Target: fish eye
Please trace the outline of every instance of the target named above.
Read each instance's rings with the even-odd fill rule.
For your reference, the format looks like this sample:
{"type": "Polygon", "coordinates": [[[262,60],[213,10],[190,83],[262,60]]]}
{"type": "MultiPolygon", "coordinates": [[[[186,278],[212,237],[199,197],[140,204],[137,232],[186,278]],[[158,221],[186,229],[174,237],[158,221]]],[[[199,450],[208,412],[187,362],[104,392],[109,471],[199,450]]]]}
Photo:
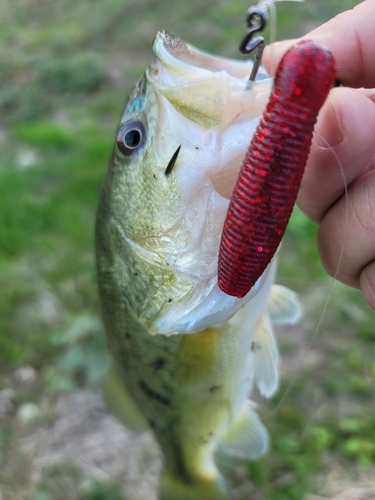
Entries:
{"type": "Polygon", "coordinates": [[[124,155],[132,154],[137,151],[144,142],[145,134],[145,128],[143,124],[139,121],[131,121],[133,122],[128,122],[122,125],[118,132],[116,140],[119,151],[124,155]]]}

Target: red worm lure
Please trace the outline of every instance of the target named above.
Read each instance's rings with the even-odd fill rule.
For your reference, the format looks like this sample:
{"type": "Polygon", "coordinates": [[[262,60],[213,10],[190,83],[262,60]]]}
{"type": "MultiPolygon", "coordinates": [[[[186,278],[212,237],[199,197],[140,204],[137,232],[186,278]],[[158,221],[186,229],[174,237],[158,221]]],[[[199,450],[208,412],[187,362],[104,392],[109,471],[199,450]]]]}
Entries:
{"type": "Polygon", "coordinates": [[[318,43],[310,41],[302,41],[291,48],[284,56],[277,71],[271,96],[265,111],[244,159],[229,205],[221,240],[218,267],[218,283],[221,290],[228,294],[239,298],[244,297],[264,271],[278,248],[291,214],[298,192],[310,149],[314,127],[318,113],[333,85],[336,71],[332,54],[318,43]]]}

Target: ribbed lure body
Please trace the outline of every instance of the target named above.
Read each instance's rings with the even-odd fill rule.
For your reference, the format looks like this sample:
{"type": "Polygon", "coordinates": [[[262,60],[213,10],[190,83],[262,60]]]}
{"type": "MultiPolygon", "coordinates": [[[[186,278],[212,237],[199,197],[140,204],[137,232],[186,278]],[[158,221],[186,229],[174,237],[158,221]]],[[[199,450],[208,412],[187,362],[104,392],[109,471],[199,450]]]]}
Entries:
{"type": "Polygon", "coordinates": [[[335,64],[332,54],[322,46],[313,41],[302,41],[294,46],[286,53],[279,66],[275,77],[273,90],[269,102],[244,159],[230,202],[223,230],[219,254],[218,275],[219,287],[230,296],[244,297],[264,271],[278,248],[291,214],[298,192],[310,149],[314,126],[319,112],[334,82],[335,74],[335,64]]]}

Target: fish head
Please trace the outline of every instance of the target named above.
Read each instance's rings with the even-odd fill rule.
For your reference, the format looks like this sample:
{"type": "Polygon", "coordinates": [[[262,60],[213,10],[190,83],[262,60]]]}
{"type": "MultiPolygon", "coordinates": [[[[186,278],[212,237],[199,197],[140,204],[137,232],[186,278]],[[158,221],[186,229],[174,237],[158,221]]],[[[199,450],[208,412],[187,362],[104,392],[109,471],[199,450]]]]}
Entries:
{"type": "Polygon", "coordinates": [[[257,293],[269,274],[268,269],[245,298],[240,299],[226,295],[217,287],[217,262],[221,234],[230,196],[247,149],[268,99],[272,81],[261,68],[257,81],[249,82],[252,63],[216,57],[200,51],[165,32],[158,32],[154,42],[155,60],[131,93],[117,131],[116,139],[103,190],[102,201],[108,208],[108,220],[113,240],[113,253],[117,268],[116,277],[133,312],[151,333],[192,333],[229,319],[237,309],[257,293]]]}

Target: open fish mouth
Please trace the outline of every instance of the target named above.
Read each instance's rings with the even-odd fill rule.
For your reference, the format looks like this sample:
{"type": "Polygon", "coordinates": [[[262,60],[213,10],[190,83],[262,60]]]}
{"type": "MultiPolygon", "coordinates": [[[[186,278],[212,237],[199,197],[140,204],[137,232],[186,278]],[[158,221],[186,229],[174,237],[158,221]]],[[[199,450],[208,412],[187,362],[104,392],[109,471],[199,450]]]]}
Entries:
{"type": "MultiPolygon", "coordinates": [[[[168,149],[168,157],[165,161],[167,175],[171,175],[171,180],[180,184],[181,208],[186,203],[186,211],[181,210],[182,218],[187,213],[193,214],[185,236],[172,232],[164,239],[165,247],[158,249],[175,272],[191,280],[193,287],[180,303],[165,304],[161,312],[147,327],[153,333],[193,333],[227,320],[245,303],[257,294],[265,282],[271,283],[274,266],[270,265],[246,297],[240,299],[226,295],[217,286],[217,261],[221,232],[230,197],[244,156],[268,99],[272,81],[261,67],[256,81],[248,82],[253,65],[251,61],[242,61],[219,57],[200,51],[167,32],[159,32],[155,38],[153,48],[156,58],[146,73],[147,84],[153,87],[158,104],[155,137],[156,156],[162,157],[168,149]],[[177,237],[180,244],[176,245],[177,237]]],[[[188,226],[183,222],[177,221],[176,226],[188,226]]]]}
{"type": "Polygon", "coordinates": [[[256,81],[250,83],[249,78],[253,65],[251,60],[244,61],[220,57],[201,51],[166,32],[159,32],[155,38],[153,48],[156,57],[154,62],[146,73],[148,81],[171,105],[178,113],[193,123],[207,130],[216,129],[216,136],[220,135],[220,152],[216,155],[215,162],[206,172],[216,191],[222,196],[229,199],[233,190],[235,181],[246,150],[268,100],[272,80],[260,66],[256,81]]]}
{"type": "MultiPolygon", "coordinates": [[[[214,72],[215,73],[224,71],[234,78],[241,79],[248,79],[253,65],[251,61],[243,61],[221,57],[201,51],[172,34],[164,31],[157,33],[154,40],[153,49],[156,56],[165,67],[180,73],[182,79],[188,74],[190,81],[192,73],[198,76],[214,72]]],[[[261,67],[257,79],[269,79],[267,74],[261,67]]]]}

